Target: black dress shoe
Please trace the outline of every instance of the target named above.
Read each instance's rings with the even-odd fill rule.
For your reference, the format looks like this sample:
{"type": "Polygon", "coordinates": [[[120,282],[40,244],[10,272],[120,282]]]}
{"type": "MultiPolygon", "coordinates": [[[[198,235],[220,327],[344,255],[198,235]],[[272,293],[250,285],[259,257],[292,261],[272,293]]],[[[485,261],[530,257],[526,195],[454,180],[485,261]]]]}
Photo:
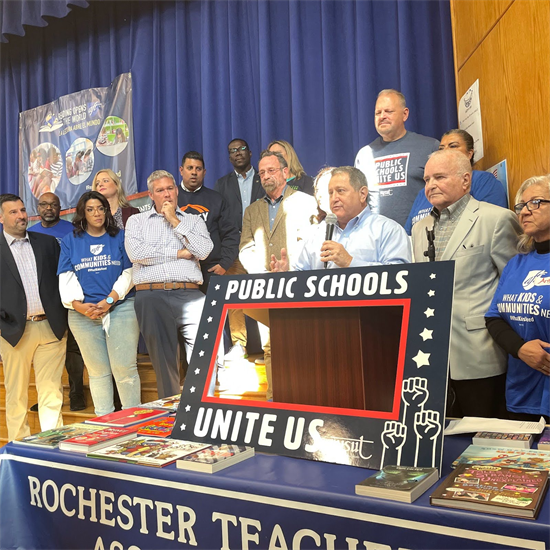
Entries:
{"type": "Polygon", "coordinates": [[[71,398],[70,399],[70,410],[73,411],[78,411],[86,409],[86,404],[85,399],[83,395],[79,395],[71,398]]]}
{"type": "Polygon", "coordinates": [[[34,405],[30,407],[30,411],[34,412],[38,412],[38,404],[34,404],[34,405]]]}

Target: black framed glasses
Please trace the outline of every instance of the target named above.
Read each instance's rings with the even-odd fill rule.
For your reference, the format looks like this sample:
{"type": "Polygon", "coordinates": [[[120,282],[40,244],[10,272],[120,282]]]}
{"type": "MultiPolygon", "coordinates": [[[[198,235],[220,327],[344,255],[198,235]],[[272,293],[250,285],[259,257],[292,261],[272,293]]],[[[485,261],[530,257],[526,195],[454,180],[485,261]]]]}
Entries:
{"type": "Polygon", "coordinates": [[[517,215],[520,214],[524,207],[527,207],[528,211],[533,211],[539,209],[541,203],[550,203],[550,200],[542,199],[533,199],[526,202],[519,203],[514,206],[514,210],[517,215]]]}
{"type": "Polygon", "coordinates": [[[244,145],[243,146],[232,148],[229,149],[229,155],[234,154],[240,151],[244,151],[248,150],[248,146],[244,145]]]}

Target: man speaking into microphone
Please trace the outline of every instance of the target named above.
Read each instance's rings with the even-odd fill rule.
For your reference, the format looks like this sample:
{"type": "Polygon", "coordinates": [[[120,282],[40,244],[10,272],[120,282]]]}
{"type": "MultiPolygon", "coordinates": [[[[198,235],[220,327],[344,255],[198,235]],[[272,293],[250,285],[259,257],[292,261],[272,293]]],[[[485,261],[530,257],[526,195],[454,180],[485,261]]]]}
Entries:
{"type": "Polygon", "coordinates": [[[367,181],[364,173],[354,167],[344,166],[333,169],[329,187],[329,199],[331,212],[324,221],[314,228],[306,239],[301,253],[290,267],[286,249],[281,249],[281,258],[277,259],[274,254],[271,258],[271,271],[305,270],[405,263],[411,262],[411,252],[409,238],[401,225],[385,216],[373,213],[367,205],[368,190],[367,181]]]}

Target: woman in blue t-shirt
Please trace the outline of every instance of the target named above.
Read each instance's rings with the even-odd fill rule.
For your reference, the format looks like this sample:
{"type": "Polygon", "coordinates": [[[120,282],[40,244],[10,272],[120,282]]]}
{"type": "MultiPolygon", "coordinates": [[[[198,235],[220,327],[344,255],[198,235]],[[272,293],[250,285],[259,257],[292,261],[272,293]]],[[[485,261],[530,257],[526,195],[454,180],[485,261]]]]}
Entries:
{"type": "Polygon", "coordinates": [[[123,408],[138,406],[141,401],[140,381],[136,363],[139,328],[134,309],[132,274],[132,266],[124,247],[124,231],[116,227],[107,199],[95,190],[83,194],[78,202],[73,223],[75,230],[63,238],[58,269],[60,293],[63,303],[69,310],[69,325],[79,346],[89,374],[91,392],[96,414],[103,415],[114,411],[112,378],[115,379],[123,408]]]}
{"type": "Polygon", "coordinates": [[[485,317],[487,329],[496,342],[510,355],[506,381],[506,399],[510,418],[520,420],[538,420],[542,414],[549,420],[550,414],[550,175],[528,178],[517,192],[515,209],[524,232],[518,245],[519,254],[510,260],[504,269],[490,308],[485,317]]]}

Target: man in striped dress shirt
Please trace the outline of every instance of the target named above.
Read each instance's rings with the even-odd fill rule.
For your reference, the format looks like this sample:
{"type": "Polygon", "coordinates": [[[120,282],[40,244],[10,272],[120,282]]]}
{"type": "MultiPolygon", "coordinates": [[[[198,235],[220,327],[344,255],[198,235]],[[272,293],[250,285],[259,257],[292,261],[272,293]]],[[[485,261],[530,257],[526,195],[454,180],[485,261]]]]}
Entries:
{"type": "Polygon", "coordinates": [[[126,228],[125,245],[129,257],[133,264],[133,279],[137,290],[135,303],[136,315],[155,370],[159,397],[166,397],[180,392],[179,364],[180,346],[184,344],[188,363],[193,348],[204,303],[204,295],[198,290],[203,281],[199,262],[207,257],[214,246],[202,217],[183,213],[177,206],[178,191],[173,175],[163,170],[152,172],[147,181],[149,194],[153,202],[152,210],[129,217],[126,228]]]}

